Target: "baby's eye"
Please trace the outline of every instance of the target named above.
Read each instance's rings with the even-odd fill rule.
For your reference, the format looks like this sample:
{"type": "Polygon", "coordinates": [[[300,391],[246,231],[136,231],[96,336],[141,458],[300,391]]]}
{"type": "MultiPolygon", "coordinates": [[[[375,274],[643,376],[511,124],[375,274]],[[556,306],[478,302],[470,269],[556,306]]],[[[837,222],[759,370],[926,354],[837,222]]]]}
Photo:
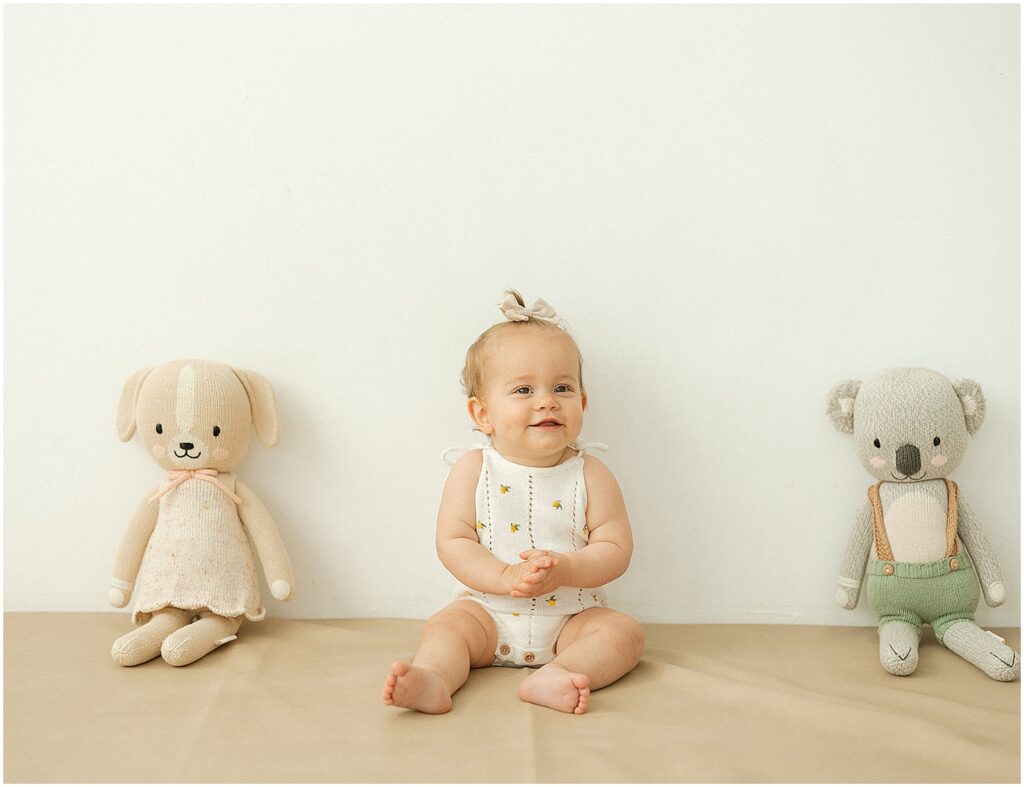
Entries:
{"type": "Polygon", "coordinates": [[[512,393],[519,394],[527,394],[531,393],[531,388],[528,386],[518,386],[512,393]]]}
{"type": "Polygon", "coordinates": [[[567,384],[559,384],[554,389],[556,393],[565,393],[572,392],[572,387],[567,384]]]}

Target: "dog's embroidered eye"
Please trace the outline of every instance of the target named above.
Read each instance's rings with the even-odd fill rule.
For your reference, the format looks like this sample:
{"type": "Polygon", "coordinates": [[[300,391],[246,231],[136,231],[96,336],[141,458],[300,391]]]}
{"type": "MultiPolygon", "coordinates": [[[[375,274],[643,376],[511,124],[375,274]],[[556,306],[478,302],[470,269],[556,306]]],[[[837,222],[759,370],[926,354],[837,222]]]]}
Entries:
{"type": "Polygon", "coordinates": [[[162,424],[158,423],[155,428],[157,434],[161,434],[163,433],[163,429],[162,424]]]}
{"type": "Polygon", "coordinates": [[[937,436],[936,436],[933,441],[933,446],[939,446],[941,441],[939,437],[937,436]]]}
{"type": "Polygon", "coordinates": [[[880,440],[877,437],[872,444],[877,448],[881,448],[880,440]]]}
{"type": "Polygon", "coordinates": [[[218,437],[221,432],[221,430],[219,426],[214,426],[212,432],[214,437],[218,437]]]}

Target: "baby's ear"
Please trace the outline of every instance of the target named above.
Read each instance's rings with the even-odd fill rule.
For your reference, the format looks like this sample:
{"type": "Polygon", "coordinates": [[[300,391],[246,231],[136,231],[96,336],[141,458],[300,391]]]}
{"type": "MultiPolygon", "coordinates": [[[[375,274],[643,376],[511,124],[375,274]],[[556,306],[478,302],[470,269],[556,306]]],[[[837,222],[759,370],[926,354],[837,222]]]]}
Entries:
{"type": "Polygon", "coordinates": [[[136,430],[136,408],[139,392],[143,383],[153,369],[149,367],[138,371],[131,376],[124,385],[117,411],[117,427],[119,439],[125,442],[130,441],[136,430]]]}
{"type": "Polygon", "coordinates": [[[253,423],[257,436],[266,447],[273,447],[279,442],[279,424],[275,399],[271,385],[264,377],[254,372],[232,368],[232,370],[242,383],[249,400],[253,417],[253,423]]]}
{"type": "Polygon", "coordinates": [[[828,397],[827,413],[833,425],[838,431],[846,433],[853,433],[854,429],[853,414],[855,399],[862,382],[858,380],[847,380],[836,385],[831,391],[828,397]]]}
{"type": "Polygon", "coordinates": [[[986,409],[985,397],[979,382],[968,379],[954,381],[953,386],[962,406],[969,434],[974,435],[980,428],[984,420],[986,409]]]}

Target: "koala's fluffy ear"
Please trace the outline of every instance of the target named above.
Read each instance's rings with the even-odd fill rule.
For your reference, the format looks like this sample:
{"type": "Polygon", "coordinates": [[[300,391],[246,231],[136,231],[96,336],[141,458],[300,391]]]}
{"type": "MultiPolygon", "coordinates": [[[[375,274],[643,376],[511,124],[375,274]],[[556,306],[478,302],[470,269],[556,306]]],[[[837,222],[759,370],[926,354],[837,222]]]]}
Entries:
{"type": "Polygon", "coordinates": [[[960,400],[964,412],[968,433],[974,436],[980,428],[984,420],[986,409],[985,397],[979,382],[968,379],[954,381],[953,387],[960,400]]]}
{"type": "Polygon", "coordinates": [[[858,380],[848,380],[838,384],[833,388],[828,397],[827,413],[833,425],[838,431],[846,433],[853,433],[854,429],[853,416],[854,402],[862,382],[858,380]]]}
{"type": "Polygon", "coordinates": [[[143,383],[153,369],[149,367],[138,371],[131,376],[124,385],[117,411],[117,427],[119,439],[124,442],[130,441],[136,430],[136,408],[139,392],[143,383]]]}
{"type": "Polygon", "coordinates": [[[254,372],[232,368],[232,370],[242,383],[250,402],[253,418],[253,423],[257,436],[266,447],[273,447],[279,442],[279,425],[275,398],[270,383],[262,376],[254,372]]]}

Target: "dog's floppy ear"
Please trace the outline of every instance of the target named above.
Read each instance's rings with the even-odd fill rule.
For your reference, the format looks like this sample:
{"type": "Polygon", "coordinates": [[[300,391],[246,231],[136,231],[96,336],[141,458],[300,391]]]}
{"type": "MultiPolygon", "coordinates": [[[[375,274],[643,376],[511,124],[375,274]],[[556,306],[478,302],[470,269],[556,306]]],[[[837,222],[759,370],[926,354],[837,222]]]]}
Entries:
{"type": "Polygon", "coordinates": [[[139,392],[143,383],[154,367],[148,367],[138,371],[128,378],[123,389],[117,411],[117,427],[119,439],[125,442],[130,441],[136,430],[136,408],[139,392]]]}
{"type": "Polygon", "coordinates": [[[231,368],[242,384],[248,397],[252,411],[253,423],[257,436],[266,447],[273,447],[279,442],[279,424],[275,399],[271,385],[263,376],[251,371],[231,368]]]}

